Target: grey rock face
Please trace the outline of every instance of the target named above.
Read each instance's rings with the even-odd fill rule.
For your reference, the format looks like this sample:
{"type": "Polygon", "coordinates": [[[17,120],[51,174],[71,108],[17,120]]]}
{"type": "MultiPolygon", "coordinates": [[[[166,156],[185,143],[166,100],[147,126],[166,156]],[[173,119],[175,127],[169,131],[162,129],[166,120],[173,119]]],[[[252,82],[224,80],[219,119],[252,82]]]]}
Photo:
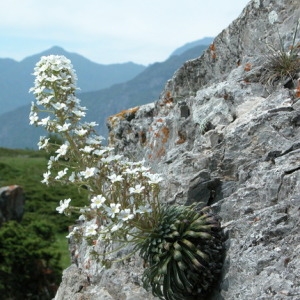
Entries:
{"type": "MultiPolygon", "coordinates": [[[[235,21],[216,38],[212,46],[200,58],[186,63],[167,84],[159,100],[155,103],[130,110],[125,114],[113,116],[109,121],[111,144],[121,153],[137,160],[144,158],[153,171],[165,175],[161,193],[162,202],[189,204],[196,201],[211,206],[221,216],[226,238],[226,254],[220,286],[213,296],[213,300],[228,299],[255,300],[278,299],[300,299],[300,218],[300,99],[295,97],[292,84],[291,89],[284,88],[284,82],[279,80],[273,87],[262,85],[259,80],[264,68],[264,55],[267,51],[266,43],[272,43],[275,47],[279,44],[276,26],[286,46],[292,43],[293,30],[300,15],[299,0],[263,1],[256,0],[249,3],[239,18],[235,21]],[[269,24],[268,15],[275,10],[279,18],[275,25],[269,24]]],[[[141,286],[142,263],[137,256],[124,265],[115,265],[109,271],[86,265],[85,256],[87,248],[78,244],[73,251],[76,255],[78,263],[65,271],[64,278],[56,299],[70,299],[79,294],[84,299],[154,299],[150,293],[146,293],[141,286]],[[81,281],[84,288],[76,292],[70,289],[81,281]],[[76,282],[70,284],[73,278],[78,278],[76,282]]]]}

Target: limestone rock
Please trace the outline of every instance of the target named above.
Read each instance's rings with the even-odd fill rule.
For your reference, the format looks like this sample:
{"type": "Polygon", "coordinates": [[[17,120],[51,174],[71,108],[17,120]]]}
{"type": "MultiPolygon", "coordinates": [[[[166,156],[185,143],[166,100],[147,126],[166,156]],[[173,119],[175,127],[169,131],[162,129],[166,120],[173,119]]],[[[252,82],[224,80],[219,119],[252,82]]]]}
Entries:
{"type": "Polygon", "coordinates": [[[16,185],[10,185],[12,186],[8,186],[2,187],[0,189],[0,225],[4,222],[11,220],[15,220],[19,222],[21,221],[24,213],[25,197],[23,190],[20,186],[16,185]]]}
{"type": "MultiPolygon", "coordinates": [[[[300,299],[300,235],[299,231],[300,189],[300,99],[294,96],[293,85],[289,89],[281,79],[273,86],[267,86],[259,81],[263,72],[265,56],[268,51],[267,42],[277,47],[279,42],[277,29],[287,47],[292,44],[293,32],[300,14],[299,0],[255,0],[249,2],[238,19],[220,33],[206,52],[199,58],[185,63],[168,82],[158,101],[111,117],[108,121],[111,144],[123,155],[139,160],[144,158],[153,171],[165,176],[161,193],[162,202],[189,204],[196,201],[213,207],[222,219],[222,225],[226,234],[226,255],[219,289],[214,292],[213,300],[230,299],[288,299],[295,300],[300,299]],[[274,10],[279,17],[275,24],[270,24],[268,16],[274,10]]],[[[72,250],[78,266],[72,266],[70,275],[66,272],[56,300],[71,299],[80,294],[83,299],[155,299],[141,287],[140,276],[143,270],[141,261],[136,256],[124,265],[115,265],[109,270],[87,265],[85,259],[87,247],[82,245],[72,250]],[[79,292],[71,291],[72,286],[78,286],[79,281],[84,288],[79,292]],[[71,285],[73,277],[78,279],[71,285]]]]}

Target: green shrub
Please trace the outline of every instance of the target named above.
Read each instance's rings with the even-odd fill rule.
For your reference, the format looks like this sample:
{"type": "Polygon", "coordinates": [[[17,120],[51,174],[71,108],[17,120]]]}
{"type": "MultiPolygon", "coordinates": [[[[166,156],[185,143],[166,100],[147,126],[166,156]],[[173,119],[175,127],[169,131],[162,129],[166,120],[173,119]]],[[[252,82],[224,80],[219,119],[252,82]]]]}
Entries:
{"type": "Polygon", "coordinates": [[[59,265],[60,253],[53,247],[54,237],[54,231],[52,226],[46,221],[36,221],[26,227],[14,221],[9,221],[0,228],[0,293],[2,299],[50,299],[54,296],[59,282],[61,278],[61,269],[59,265]]]}

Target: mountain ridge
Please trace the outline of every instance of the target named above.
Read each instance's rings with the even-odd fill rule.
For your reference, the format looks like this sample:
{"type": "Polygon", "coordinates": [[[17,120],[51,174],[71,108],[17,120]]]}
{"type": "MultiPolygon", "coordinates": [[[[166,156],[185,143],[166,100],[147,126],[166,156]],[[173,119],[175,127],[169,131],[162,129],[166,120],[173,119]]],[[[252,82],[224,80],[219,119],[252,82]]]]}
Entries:
{"type": "Polygon", "coordinates": [[[58,46],[55,46],[40,53],[29,56],[18,62],[9,58],[0,59],[0,88],[1,92],[0,97],[0,101],[2,108],[2,113],[4,113],[26,104],[33,100],[31,95],[28,94],[28,90],[33,84],[34,79],[32,75],[35,64],[39,61],[40,57],[43,56],[52,54],[57,55],[63,55],[67,57],[71,60],[73,65],[76,70],[78,77],[78,84],[83,92],[93,91],[112,86],[114,84],[127,81],[133,78],[147,67],[130,62],[126,63],[105,65],[95,63],[79,54],[69,52],[58,46]]]}
{"type": "MultiPolygon", "coordinates": [[[[207,47],[207,45],[202,45],[190,49],[179,55],[170,56],[165,62],[158,62],[150,65],[136,76],[127,82],[119,83],[104,89],[83,93],[78,93],[77,97],[81,100],[82,105],[88,107],[88,113],[85,121],[94,121],[98,123],[97,131],[103,136],[107,136],[106,118],[124,109],[148,103],[158,99],[167,80],[171,78],[176,70],[186,61],[200,56],[207,47]]],[[[18,107],[11,111],[6,112],[1,115],[2,125],[0,129],[0,146],[10,148],[35,148],[40,135],[44,135],[47,133],[42,130],[29,125],[28,117],[30,109],[29,101],[28,104],[18,107]]],[[[33,95],[30,95],[33,101],[33,95]]]]}
{"type": "Polygon", "coordinates": [[[204,45],[208,45],[212,43],[214,38],[215,37],[205,37],[199,40],[194,41],[187,43],[173,51],[170,56],[179,55],[183,53],[189,49],[190,49],[197,46],[204,45]]]}

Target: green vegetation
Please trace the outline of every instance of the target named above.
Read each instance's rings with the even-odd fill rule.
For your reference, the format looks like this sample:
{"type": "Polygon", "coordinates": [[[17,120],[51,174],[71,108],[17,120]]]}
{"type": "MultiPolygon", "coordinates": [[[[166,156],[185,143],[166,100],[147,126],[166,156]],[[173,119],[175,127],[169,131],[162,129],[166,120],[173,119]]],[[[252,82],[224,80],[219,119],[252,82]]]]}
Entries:
{"type": "Polygon", "coordinates": [[[208,299],[209,294],[219,278],[222,267],[223,253],[223,237],[220,225],[219,218],[213,213],[209,207],[205,207],[201,211],[197,205],[187,206],[177,206],[164,206],[161,212],[160,221],[157,225],[144,241],[139,245],[141,257],[144,259],[146,265],[143,276],[143,286],[148,290],[151,286],[153,295],[165,300],[199,299],[208,299]]]}
{"type": "Polygon", "coordinates": [[[26,227],[15,221],[10,221],[3,224],[0,230],[0,291],[2,299],[51,299],[55,294],[60,279],[61,269],[59,265],[60,254],[54,243],[55,238],[53,228],[46,220],[36,220],[26,227]]]}
{"type": "Polygon", "coordinates": [[[0,292],[4,299],[34,299],[51,299],[55,290],[61,279],[62,269],[67,267],[70,262],[66,236],[68,232],[68,225],[75,221],[76,216],[56,218],[58,214],[55,209],[59,204],[60,200],[70,196],[76,205],[84,205],[83,200],[88,197],[79,194],[76,188],[65,185],[47,186],[41,183],[43,173],[47,168],[48,154],[42,151],[24,150],[16,150],[0,148],[0,186],[19,185],[23,188],[26,197],[25,212],[22,222],[19,224],[14,221],[6,222],[0,229],[0,292]],[[44,286],[43,291],[38,287],[39,283],[44,286]],[[44,298],[33,298],[37,295],[44,298]],[[48,296],[43,294],[47,290],[48,296]]]}
{"type": "Polygon", "coordinates": [[[88,198],[85,195],[79,194],[77,188],[66,185],[61,185],[49,186],[42,184],[43,174],[47,170],[48,154],[42,151],[24,150],[17,150],[2,148],[0,148],[0,186],[6,186],[16,184],[21,186],[24,190],[26,198],[25,213],[23,218],[22,225],[28,225],[34,220],[46,220],[54,226],[56,232],[61,233],[67,233],[69,225],[75,222],[77,216],[72,216],[69,218],[57,218],[58,214],[55,208],[59,205],[59,201],[65,198],[71,198],[74,205],[80,206],[84,205],[83,200],[88,198]]]}

